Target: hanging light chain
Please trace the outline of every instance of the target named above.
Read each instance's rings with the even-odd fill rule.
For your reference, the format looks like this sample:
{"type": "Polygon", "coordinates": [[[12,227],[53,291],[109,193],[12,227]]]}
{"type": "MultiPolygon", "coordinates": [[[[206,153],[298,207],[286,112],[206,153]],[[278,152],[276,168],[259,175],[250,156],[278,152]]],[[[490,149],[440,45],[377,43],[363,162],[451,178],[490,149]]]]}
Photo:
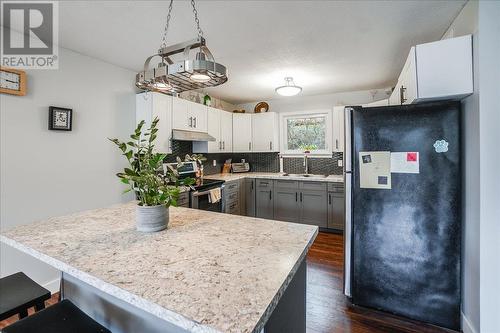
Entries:
{"type": "Polygon", "coordinates": [[[198,19],[198,14],[197,10],[195,6],[195,1],[193,0],[191,0],[191,4],[193,8],[193,12],[196,25],[197,25],[198,35],[199,37],[203,37],[203,32],[200,26],[199,17],[198,19]]]}
{"type": "Polygon", "coordinates": [[[162,40],[160,48],[163,48],[167,46],[167,36],[170,22],[172,9],[173,7],[173,0],[170,0],[170,4],[169,5],[167,19],[166,24],[164,28],[164,32],[162,38],[162,40]]]}

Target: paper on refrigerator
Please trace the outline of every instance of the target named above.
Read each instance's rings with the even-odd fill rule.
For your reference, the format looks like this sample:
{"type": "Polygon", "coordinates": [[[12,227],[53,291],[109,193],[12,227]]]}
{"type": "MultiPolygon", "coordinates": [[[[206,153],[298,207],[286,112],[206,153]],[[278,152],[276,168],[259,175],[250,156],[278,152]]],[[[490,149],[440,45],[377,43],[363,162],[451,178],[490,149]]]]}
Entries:
{"type": "Polygon", "coordinates": [[[391,159],[390,164],[391,162],[391,173],[402,173],[419,174],[419,152],[392,152],[390,157],[391,159]]]}
{"type": "Polygon", "coordinates": [[[360,183],[360,188],[385,189],[391,189],[391,153],[388,151],[369,151],[367,152],[359,152],[359,161],[360,183]]]}

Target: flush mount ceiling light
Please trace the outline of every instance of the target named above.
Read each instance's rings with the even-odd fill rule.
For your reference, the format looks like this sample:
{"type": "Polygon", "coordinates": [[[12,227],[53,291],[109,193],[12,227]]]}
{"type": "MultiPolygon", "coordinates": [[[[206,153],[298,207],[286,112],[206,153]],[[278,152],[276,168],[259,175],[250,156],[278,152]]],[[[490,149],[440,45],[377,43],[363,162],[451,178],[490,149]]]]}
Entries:
{"type": "Polygon", "coordinates": [[[136,75],[136,86],[141,89],[151,91],[156,91],[169,94],[179,93],[185,91],[217,86],[223,84],[228,80],[226,67],[216,62],[212,54],[206,45],[206,41],[203,36],[203,32],[200,27],[198,16],[194,0],[191,0],[196,27],[198,31],[198,35],[195,39],[185,42],[169,46],[166,45],[167,37],[173,4],[173,0],[171,0],[168,11],[167,20],[165,27],[161,46],[157,53],[147,58],[144,64],[144,70],[140,72],[136,75]],[[161,59],[156,66],[150,69],[150,61],[157,56],[161,59]],[[171,57],[182,52],[182,60],[174,62],[171,57]],[[198,49],[194,59],[189,58],[191,49],[198,49]]]}
{"type": "Polygon", "coordinates": [[[286,77],[284,78],[285,82],[284,86],[277,87],[275,90],[279,95],[286,96],[293,96],[299,94],[302,90],[303,89],[299,86],[295,85],[295,84],[292,77],[286,77]]]}

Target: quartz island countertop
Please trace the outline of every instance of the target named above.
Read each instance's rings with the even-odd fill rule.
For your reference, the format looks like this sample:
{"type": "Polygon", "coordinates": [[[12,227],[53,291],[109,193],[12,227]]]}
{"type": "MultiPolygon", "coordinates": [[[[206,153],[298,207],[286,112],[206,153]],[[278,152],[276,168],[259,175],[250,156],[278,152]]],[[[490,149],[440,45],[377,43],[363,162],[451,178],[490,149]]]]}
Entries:
{"type": "Polygon", "coordinates": [[[184,329],[194,332],[258,332],[265,324],[313,242],[318,230],[315,226],[289,223],[182,208],[170,208],[170,224],[167,230],[151,234],[141,233],[135,230],[135,201],[124,204],[53,218],[3,231],[0,240],[104,292],[184,329]]]}

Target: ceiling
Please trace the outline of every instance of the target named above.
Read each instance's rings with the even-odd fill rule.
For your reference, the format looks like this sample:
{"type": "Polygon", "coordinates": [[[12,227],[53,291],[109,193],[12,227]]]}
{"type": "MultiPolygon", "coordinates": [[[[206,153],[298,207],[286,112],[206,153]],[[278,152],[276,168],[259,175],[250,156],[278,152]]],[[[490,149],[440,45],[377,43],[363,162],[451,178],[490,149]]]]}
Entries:
{"type": "MultiPolygon", "coordinates": [[[[217,61],[227,66],[229,71],[229,81],[224,85],[210,89],[209,93],[235,104],[252,101],[277,98],[273,88],[283,84],[284,76],[293,76],[296,84],[303,86],[303,95],[312,95],[387,87],[395,83],[411,45],[439,39],[467,1],[212,1],[204,0],[197,3],[201,26],[209,46],[217,61]]],[[[141,70],[146,57],[156,52],[160,44],[168,7],[168,0],[160,1],[66,1],[60,3],[59,27],[60,43],[63,47],[136,71],[141,70]]],[[[189,1],[174,1],[174,5],[168,38],[168,45],[197,37],[189,1]]]]}

